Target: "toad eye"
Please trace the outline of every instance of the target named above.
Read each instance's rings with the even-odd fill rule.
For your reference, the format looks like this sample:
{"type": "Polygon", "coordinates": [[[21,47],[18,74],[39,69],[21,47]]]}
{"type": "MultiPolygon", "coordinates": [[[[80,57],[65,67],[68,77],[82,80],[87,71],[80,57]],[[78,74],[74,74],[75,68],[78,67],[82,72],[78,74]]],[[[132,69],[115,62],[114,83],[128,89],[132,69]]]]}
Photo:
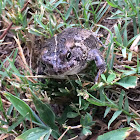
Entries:
{"type": "Polygon", "coordinates": [[[69,50],[66,55],[66,59],[69,60],[70,60],[71,56],[71,52],[69,50]]]}

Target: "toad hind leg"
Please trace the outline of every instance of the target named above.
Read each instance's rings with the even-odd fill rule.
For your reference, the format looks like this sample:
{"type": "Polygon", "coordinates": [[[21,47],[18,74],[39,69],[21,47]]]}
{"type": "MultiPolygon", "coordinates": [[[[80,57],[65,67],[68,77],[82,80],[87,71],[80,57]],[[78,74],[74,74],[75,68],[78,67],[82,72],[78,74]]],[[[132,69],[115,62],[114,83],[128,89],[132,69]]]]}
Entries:
{"type": "Polygon", "coordinates": [[[88,58],[89,61],[94,60],[97,68],[98,68],[98,72],[96,77],[95,78],[95,83],[97,83],[100,76],[105,70],[106,68],[105,60],[104,59],[101,55],[101,52],[97,49],[93,49],[89,51],[88,58]]]}

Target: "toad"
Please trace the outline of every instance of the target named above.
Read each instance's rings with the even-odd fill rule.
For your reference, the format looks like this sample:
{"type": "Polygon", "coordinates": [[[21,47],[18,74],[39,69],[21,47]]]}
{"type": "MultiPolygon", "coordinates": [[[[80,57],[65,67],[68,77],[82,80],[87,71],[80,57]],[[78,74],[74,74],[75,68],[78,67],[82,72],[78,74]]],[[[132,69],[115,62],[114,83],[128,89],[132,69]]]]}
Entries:
{"type": "Polygon", "coordinates": [[[39,74],[47,75],[48,76],[53,78],[60,79],[64,78],[69,75],[73,75],[78,73],[84,69],[89,61],[93,61],[94,59],[97,69],[98,67],[98,72],[96,78],[95,77],[95,82],[97,82],[100,75],[101,74],[105,71],[106,65],[104,60],[99,49],[100,44],[103,45],[101,41],[98,39],[97,34],[93,32],[88,30],[75,27],[71,28],[66,29],[60,33],[49,39],[43,44],[39,61],[40,61],[39,68],[39,74]]]}

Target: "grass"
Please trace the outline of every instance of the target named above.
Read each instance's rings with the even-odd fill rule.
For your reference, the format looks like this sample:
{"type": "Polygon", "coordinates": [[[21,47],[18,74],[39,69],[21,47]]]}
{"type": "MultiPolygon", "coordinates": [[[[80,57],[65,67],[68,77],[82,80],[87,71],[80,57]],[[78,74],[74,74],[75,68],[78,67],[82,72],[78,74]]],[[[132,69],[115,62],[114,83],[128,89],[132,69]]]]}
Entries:
{"type": "Polygon", "coordinates": [[[10,47],[8,50],[9,54],[1,55],[0,68],[0,82],[1,86],[0,95],[0,138],[11,136],[14,138],[27,140],[34,139],[62,139],[77,138],[84,135],[88,139],[95,135],[94,131],[95,131],[99,140],[108,140],[111,133],[111,137],[121,136],[117,139],[123,139],[127,137],[126,133],[133,133],[133,129],[139,131],[140,127],[136,120],[139,119],[140,115],[137,111],[139,106],[133,102],[132,97],[128,94],[132,93],[131,88],[134,88],[133,92],[136,94],[137,84],[140,72],[139,57],[138,51],[136,46],[139,45],[139,32],[140,28],[139,21],[140,17],[139,10],[139,0],[133,1],[116,1],[112,0],[100,1],[95,2],[90,0],[86,1],[72,0],[68,2],[63,0],[53,0],[49,1],[45,0],[39,0],[35,2],[30,2],[21,14],[20,10],[25,6],[25,1],[17,1],[5,0],[0,2],[0,11],[2,22],[2,28],[5,29],[9,23],[14,23],[8,34],[14,34],[14,38],[8,40],[9,36],[8,35],[0,42],[3,54],[9,40],[15,44],[11,51],[10,47]],[[106,46],[104,50],[107,69],[105,73],[101,75],[100,81],[96,84],[94,84],[94,78],[96,75],[96,68],[94,63],[91,63],[86,73],[79,75],[74,79],[57,80],[45,78],[43,83],[35,76],[37,69],[37,63],[35,55],[40,50],[41,46],[40,44],[47,38],[49,38],[69,27],[79,27],[88,29],[98,33],[98,32],[106,31],[109,33],[101,39],[106,46]],[[112,26],[112,29],[106,25],[102,25],[104,19],[109,19],[109,22],[115,20],[112,26]],[[118,125],[117,121],[124,120],[124,116],[126,119],[122,124],[118,125]],[[101,136],[107,128],[111,131],[101,136]],[[100,134],[98,130],[98,127],[103,129],[100,134]],[[117,130],[112,131],[113,129],[113,123],[116,129],[117,130]],[[99,120],[103,122],[98,126],[99,120]],[[128,32],[131,27],[132,32],[128,32]],[[135,104],[136,108],[133,108],[133,104],[135,104]],[[103,128],[103,123],[107,127],[103,128]],[[124,129],[119,129],[122,125],[124,129]]]}

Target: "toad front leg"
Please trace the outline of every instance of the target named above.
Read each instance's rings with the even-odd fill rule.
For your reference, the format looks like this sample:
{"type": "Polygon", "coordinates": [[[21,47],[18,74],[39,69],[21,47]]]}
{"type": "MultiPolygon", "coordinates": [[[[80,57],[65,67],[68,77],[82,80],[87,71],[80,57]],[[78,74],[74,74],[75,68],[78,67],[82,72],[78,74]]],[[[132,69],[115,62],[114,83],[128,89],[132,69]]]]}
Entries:
{"type": "Polygon", "coordinates": [[[106,67],[105,61],[101,54],[101,52],[97,49],[93,49],[89,51],[88,56],[88,61],[94,60],[97,68],[98,68],[98,72],[96,77],[95,78],[95,83],[97,83],[99,78],[101,74],[105,71],[106,67]]]}

